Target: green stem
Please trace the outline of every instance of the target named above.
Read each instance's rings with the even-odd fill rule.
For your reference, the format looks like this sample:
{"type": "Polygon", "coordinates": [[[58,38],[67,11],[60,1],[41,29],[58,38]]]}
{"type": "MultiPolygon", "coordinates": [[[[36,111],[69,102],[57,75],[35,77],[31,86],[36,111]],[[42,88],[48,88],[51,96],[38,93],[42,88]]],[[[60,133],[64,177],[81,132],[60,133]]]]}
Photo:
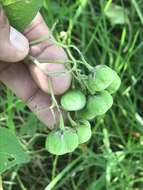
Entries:
{"type": "Polygon", "coordinates": [[[65,75],[66,74],[71,73],[76,70],[76,64],[69,60],[66,61],[66,63],[73,63],[73,67],[71,68],[68,67],[68,65],[64,65],[69,69],[65,71],[56,71],[52,72],[48,71],[44,71],[46,70],[41,68],[42,63],[47,63],[48,65],[48,63],[52,64],[50,63],[57,64],[65,64],[65,62],[60,60],[49,60],[51,59],[43,60],[38,60],[34,57],[30,55],[27,57],[27,60],[29,60],[33,63],[46,75],[50,77],[55,76],[65,75]]]}
{"type": "Polygon", "coordinates": [[[50,92],[53,103],[57,108],[58,111],[61,115],[61,111],[58,104],[53,91],[52,82],[50,78],[49,78],[48,82],[49,84],[50,92]]]}
{"type": "Polygon", "coordinates": [[[53,108],[56,107],[59,114],[60,115],[62,115],[61,111],[58,104],[54,94],[53,89],[51,78],[49,78],[48,82],[49,84],[50,92],[52,100],[51,109],[52,114],[56,122],[56,118],[55,113],[53,108]]]}
{"type": "Polygon", "coordinates": [[[19,176],[17,176],[17,179],[20,186],[21,190],[27,190],[27,188],[25,188],[25,187],[21,180],[19,176]]]}
{"type": "Polygon", "coordinates": [[[73,161],[61,172],[57,175],[45,189],[46,190],[52,190],[56,185],[66,174],[67,173],[81,160],[81,157],[79,157],[73,161]]]}
{"type": "Polygon", "coordinates": [[[67,115],[70,122],[73,127],[77,126],[77,124],[72,118],[69,112],[68,113],[67,115]]]}
{"type": "Polygon", "coordinates": [[[52,38],[52,40],[51,40],[51,36],[50,35],[48,36],[44,36],[36,40],[34,40],[30,42],[30,46],[38,44],[45,41],[50,41],[50,39],[52,44],[54,43],[52,38]]]}
{"type": "Polygon", "coordinates": [[[64,124],[64,120],[62,114],[60,116],[60,127],[59,125],[60,129],[64,130],[65,128],[64,124]]]}
{"type": "MultiPolygon", "coordinates": [[[[93,70],[93,67],[89,64],[88,64],[83,55],[77,47],[73,45],[66,45],[56,42],[55,43],[55,44],[66,49],[68,51],[69,48],[71,48],[75,49],[80,56],[83,62],[82,61],[83,66],[84,64],[88,70],[91,71],[93,70]]],[[[38,40],[37,42],[39,43],[43,41],[45,41],[49,38],[47,36],[43,37],[43,38],[38,40]]]]}
{"type": "MultiPolygon", "coordinates": [[[[13,171],[11,175],[10,181],[13,182],[17,176],[17,175],[20,165],[18,165],[13,171]]],[[[13,188],[13,183],[10,183],[8,189],[6,190],[12,190],[13,188]]]]}
{"type": "Polygon", "coordinates": [[[87,63],[84,57],[80,51],[76,46],[72,45],[67,45],[69,46],[65,45],[61,45],[62,47],[66,49],[68,54],[70,57],[71,58],[73,58],[71,59],[76,61],[75,58],[74,58],[69,50],[69,48],[71,48],[75,49],[80,56],[82,60],[81,64],[82,64],[90,71],[94,70],[93,69],[93,67],[89,64],[87,63]]]}
{"type": "Polygon", "coordinates": [[[51,39],[52,44],[55,44],[55,39],[51,36],[54,36],[52,34],[54,31],[57,24],[57,20],[55,23],[56,24],[54,24],[49,32],[49,35],[43,36],[40,38],[36,40],[31,41],[30,44],[31,46],[34,45],[38,44],[44,41],[48,41],[48,43],[51,39]]]}
{"type": "Polygon", "coordinates": [[[56,155],[53,163],[52,176],[52,181],[55,177],[56,173],[56,168],[59,156],[56,155]]]}
{"type": "Polygon", "coordinates": [[[2,180],[2,176],[0,174],[0,190],[3,190],[2,180]]]}

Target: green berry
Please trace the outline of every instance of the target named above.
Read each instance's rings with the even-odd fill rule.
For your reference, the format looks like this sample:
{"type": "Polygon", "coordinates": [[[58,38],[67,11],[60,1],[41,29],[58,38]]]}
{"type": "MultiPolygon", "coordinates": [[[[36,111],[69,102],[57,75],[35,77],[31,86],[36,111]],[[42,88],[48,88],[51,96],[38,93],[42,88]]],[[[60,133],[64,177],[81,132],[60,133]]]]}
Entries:
{"type": "Polygon", "coordinates": [[[100,65],[96,66],[94,70],[90,76],[89,77],[88,82],[87,80],[87,85],[90,91],[94,93],[97,92],[103,91],[104,90],[113,82],[114,78],[114,71],[109,67],[105,65],[100,65]]]}
{"type": "Polygon", "coordinates": [[[100,93],[100,95],[105,102],[107,111],[112,107],[113,103],[113,98],[109,93],[108,91],[104,90],[104,91],[100,93]]]}
{"type": "Polygon", "coordinates": [[[78,144],[78,137],[75,131],[70,128],[66,127],[65,128],[64,130],[59,129],[55,129],[48,134],[46,140],[46,148],[51,154],[58,155],[62,155],[73,151],[77,148],[78,144]]]}
{"type": "Polygon", "coordinates": [[[88,121],[84,122],[82,125],[78,125],[76,128],[77,133],[78,137],[79,144],[81,144],[87,142],[91,137],[92,133],[90,123],[88,121]]]}
{"type": "Polygon", "coordinates": [[[89,109],[88,111],[85,107],[84,109],[79,111],[79,112],[76,113],[77,118],[80,119],[91,120],[95,118],[95,115],[94,114],[89,112],[89,109]]]}
{"type": "Polygon", "coordinates": [[[93,96],[90,96],[87,101],[86,107],[78,113],[77,114],[78,117],[84,119],[90,120],[97,116],[105,114],[111,107],[113,103],[113,99],[111,95],[106,91],[103,91],[98,94],[93,96]]]}
{"type": "Polygon", "coordinates": [[[108,86],[107,91],[111,94],[115,93],[119,88],[121,84],[121,80],[117,73],[115,71],[114,73],[114,79],[112,83],[108,86]]]}
{"type": "Polygon", "coordinates": [[[112,105],[113,103],[113,99],[111,95],[106,91],[104,91],[94,96],[91,96],[88,101],[87,104],[87,110],[89,110],[89,112],[96,116],[105,114],[112,105]]]}
{"type": "Polygon", "coordinates": [[[83,109],[86,103],[86,98],[85,96],[81,91],[77,90],[71,90],[69,91],[62,96],[61,100],[61,104],[64,110],[69,111],[75,111],[83,109]]]}
{"type": "Polygon", "coordinates": [[[66,127],[65,131],[64,132],[64,138],[66,146],[67,152],[70,153],[68,152],[73,152],[78,146],[78,137],[76,133],[76,131],[72,130],[74,129],[68,128],[66,127]]]}

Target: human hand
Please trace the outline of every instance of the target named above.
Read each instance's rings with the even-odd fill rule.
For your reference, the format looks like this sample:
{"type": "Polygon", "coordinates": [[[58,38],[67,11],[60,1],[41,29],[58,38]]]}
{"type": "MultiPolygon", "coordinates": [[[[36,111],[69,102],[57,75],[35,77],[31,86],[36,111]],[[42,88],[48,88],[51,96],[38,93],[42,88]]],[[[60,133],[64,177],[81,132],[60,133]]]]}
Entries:
{"type": "MultiPolygon", "coordinates": [[[[50,72],[61,72],[66,71],[64,64],[60,64],[48,63],[47,60],[51,60],[51,62],[58,60],[66,63],[67,57],[63,49],[59,47],[55,44],[49,40],[41,42],[38,44],[34,45],[29,48],[29,44],[28,41],[36,40],[44,36],[49,36],[50,34],[49,30],[42,18],[40,14],[38,14],[31,24],[27,28],[24,33],[24,36],[17,32],[9,26],[8,20],[6,18],[2,9],[0,9],[0,61],[1,59],[0,68],[0,81],[10,88],[15,94],[25,102],[28,106],[37,116],[40,120],[50,127],[52,127],[56,122],[49,108],[51,104],[51,99],[47,92],[49,92],[49,78],[44,74],[41,71],[37,66],[29,62],[25,63],[19,61],[24,59],[29,51],[31,56],[35,57],[40,60],[45,60],[45,63],[40,64],[43,70],[50,72]],[[19,62],[17,63],[11,63],[13,62],[19,62]]],[[[66,73],[59,76],[53,77],[51,78],[52,82],[53,90],[56,95],[59,95],[65,92],[69,88],[71,81],[71,76],[66,73]]]]}

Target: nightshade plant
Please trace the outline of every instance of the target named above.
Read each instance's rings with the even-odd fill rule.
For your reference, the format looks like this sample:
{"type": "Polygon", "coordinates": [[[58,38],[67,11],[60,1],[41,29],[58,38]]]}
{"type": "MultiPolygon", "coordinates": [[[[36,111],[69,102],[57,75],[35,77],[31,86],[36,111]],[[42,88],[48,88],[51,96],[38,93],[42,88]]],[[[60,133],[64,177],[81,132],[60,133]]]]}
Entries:
{"type": "MultiPolygon", "coordinates": [[[[90,139],[92,135],[91,126],[93,120],[97,117],[105,114],[111,107],[113,103],[113,99],[112,94],[116,92],[119,89],[121,82],[120,78],[116,72],[111,68],[106,65],[98,65],[95,67],[93,67],[85,61],[79,50],[75,47],[75,49],[81,57],[82,61],[76,62],[68,49],[75,46],[68,47],[69,46],[58,44],[66,49],[70,60],[66,65],[73,77],[71,89],[62,96],[59,104],[54,97],[53,91],[51,85],[51,95],[53,102],[54,108],[56,107],[59,113],[60,117],[60,123],[57,127],[47,134],[47,136],[45,144],[45,148],[52,154],[57,155],[61,155],[72,152],[77,148],[79,144],[86,143],[90,139]],[[61,110],[64,110],[67,114],[67,122],[68,123],[64,124],[64,120],[62,115],[61,110]]],[[[13,26],[20,31],[23,31],[28,24],[29,24],[36,14],[42,5],[42,0],[0,0],[0,2],[3,6],[12,26],[13,26]]],[[[24,149],[19,142],[15,134],[14,134],[9,130],[4,128],[0,128],[0,174],[11,167],[17,164],[21,164],[27,162],[29,159],[26,154],[24,149]],[[5,150],[1,147],[6,147],[5,150]],[[17,153],[16,149],[19,150],[17,153]]],[[[43,63],[38,62],[35,57],[31,59],[29,54],[29,59],[38,66],[43,63]]],[[[51,74],[46,73],[50,79],[51,74]]],[[[56,73],[54,74],[59,75],[63,73],[56,73]]]]}
{"type": "Polygon", "coordinates": [[[63,122],[60,124],[59,129],[54,130],[48,134],[46,142],[46,148],[49,152],[54,154],[61,155],[70,152],[76,148],[77,148],[76,143],[81,144],[87,142],[91,137],[91,132],[92,134],[91,127],[89,121],[91,121],[97,117],[105,114],[111,107],[113,103],[113,98],[111,94],[117,91],[121,83],[120,78],[114,70],[105,65],[99,65],[94,68],[90,68],[88,74],[84,73],[85,77],[85,88],[80,87],[80,83],[78,81],[74,82],[74,86],[77,85],[77,88],[75,87],[64,94],[61,98],[61,108],[66,111],[70,112],[75,113],[74,122],[70,114],[68,114],[69,124],[72,128],[72,130],[64,126],[63,122]],[[78,141],[77,142],[76,137],[76,133],[78,141]]]}

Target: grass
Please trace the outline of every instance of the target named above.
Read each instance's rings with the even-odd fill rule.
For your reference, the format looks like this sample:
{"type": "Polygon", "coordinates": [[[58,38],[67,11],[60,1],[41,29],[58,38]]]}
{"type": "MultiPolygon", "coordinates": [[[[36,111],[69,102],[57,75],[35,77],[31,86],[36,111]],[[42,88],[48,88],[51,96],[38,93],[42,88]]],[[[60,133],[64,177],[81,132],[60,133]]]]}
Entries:
{"type": "MultiPolygon", "coordinates": [[[[0,95],[0,118],[1,126],[7,126],[18,133],[23,143],[28,147],[31,157],[31,161],[29,164],[14,168],[3,175],[4,189],[9,190],[42,190],[45,188],[48,190],[52,189],[57,190],[79,190],[83,189],[90,190],[139,190],[143,189],[143,110],[143,92],[142,88],[143,68],[143,4],[142,0],[133,0],[129,1],[117,0],[113,2],[125,8],[126,8],[129,14],[129,23],[125,24],[112,26],[109,20],[105,15],[103,11],[112,3],[112,0],[105,1],[83,0],[74,0],[72,1],[65,0],[61,1],[46,1],[42,13],[47,23],[53,30],[55,36],[58,41],[63,44],[76,46],[82,53],[87,62],[93,66],[99,64],[107,64],[116,70],[120,75],[122,79],[122,84],[119,92],[115,97],[114,106],[104,117],[98,118],[92,123],[93,135],[92,139],[89,143],[78,148],[74,153],[60,157],[50,155],[43,148],[45,136],[44,135],[45,126],[38,121],[33,114],[29,112],[24,104],[12,94],[13,93],[4,87],[1,87],[0,95]],[[65,31],[67,35],[66,39],[61,40],[60,35],[61,31],[65,31]]],[[[69,48],[76,59],[80,60],[81,58],[73,48],[69,48]]]]}

